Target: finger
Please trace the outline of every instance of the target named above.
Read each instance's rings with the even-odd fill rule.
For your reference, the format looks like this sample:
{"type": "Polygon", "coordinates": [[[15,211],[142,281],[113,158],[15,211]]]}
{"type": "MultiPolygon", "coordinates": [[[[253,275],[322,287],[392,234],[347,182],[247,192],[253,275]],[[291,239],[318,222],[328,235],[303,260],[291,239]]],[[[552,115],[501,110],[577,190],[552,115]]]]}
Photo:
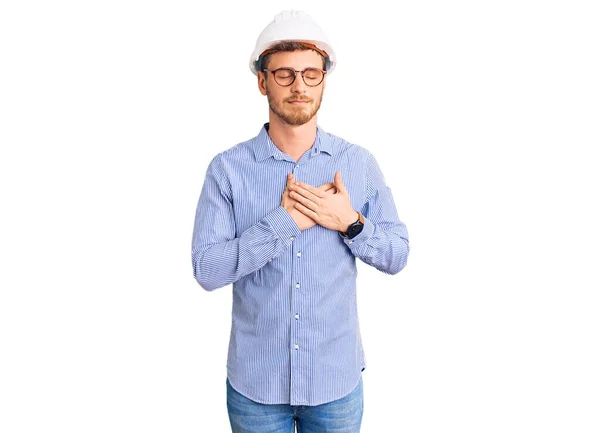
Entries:
{"type": "MultiPolygon", "coordinates": [[[[290,196],[295,198],[297,201],[299,196],[300,197],[307,199],[315,203],[320,203],[321,198],[312,193],[306,189],[304,189],[295,183],[290,186],[290,191],[294,192],[297,194],[295,196],[290,194],[290,196]]],[[[320,195],[324,194],[320,191],[320,195]]]]}
{"type": "Polygon", "coordinates": [[[325,191],[329,189],[332,189],[330,188],[335,186],[336,185],[332,182],[331,182],[319,186],[318,189],[321,190],[325,191]]]}
{"type": "Polygon", "coordinates": [[[301,182],[295,182],[294,185],[298,186],[306,190],[312,194],[317,197],[322,197],[322,191],[308,184],[301,182]]]}
{"type": "Polygon", "coordinates": [[[320,203],[321,197],[323,196],[324,192],[317,189],[309,185],[299,182],[294,182],[290,187],[291,190],[296,192],[302,196],[316,203],[320,203]],[[314,192],[312,192],[308,189],[303,187],[302,185],[310,186],[314,192]]]}
{"type": "Polygon", "coordinates": [[[313,201],[301,195],[297,192],[292,190],[289,194],[291,198],[295,199],[298,202],[302,204],[312,210],[317,210],[318,208],[318,204],[313,201]]]}
{"type": "Polygon", "coordinates": [[[325,193],[331,194],[336,192],[336,189],[334,183],[327,183],[329,184],[324,184],[318,187],[319,190],[324,192],[325,193]]]}
{"type": "Polygon", "coordinates": [[[300,212],[314,220],[316,222],[318,222],[318,214],[314,211],[308,208],[301,203],[295,203],[294,207],[300,211],[300,212]]]}
{"type": "Polygon", "coordinates": [[[286,188],[283,193],[285,196],[286,192],[289,198],[289,196],[290,186],[293,185],[294,181],[294,176],[291,172],[287,175],[287,179],[286,188]]]}

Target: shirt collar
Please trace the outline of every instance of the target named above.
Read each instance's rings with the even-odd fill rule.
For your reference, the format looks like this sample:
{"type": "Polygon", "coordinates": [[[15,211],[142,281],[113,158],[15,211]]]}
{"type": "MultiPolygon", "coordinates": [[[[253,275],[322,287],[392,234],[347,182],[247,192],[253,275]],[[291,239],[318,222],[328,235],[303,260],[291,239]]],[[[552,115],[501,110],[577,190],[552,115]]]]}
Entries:
{"type": "MultiPolygon", "coordinates": [[[[284,155],[272,141],[267,131],[269,123],[265,123],[261,129],[257,137],[255,137],[253,149],[256,161],[259,162],[264,160],[272,156],[273,157],[280,160],[284,159],[284,155]]],[[[324,152],[332,156],[332,147],[329,135],[321,128],[317,124],[317,133],[315,141],[311,149],[311,156],[324,152]]]]}

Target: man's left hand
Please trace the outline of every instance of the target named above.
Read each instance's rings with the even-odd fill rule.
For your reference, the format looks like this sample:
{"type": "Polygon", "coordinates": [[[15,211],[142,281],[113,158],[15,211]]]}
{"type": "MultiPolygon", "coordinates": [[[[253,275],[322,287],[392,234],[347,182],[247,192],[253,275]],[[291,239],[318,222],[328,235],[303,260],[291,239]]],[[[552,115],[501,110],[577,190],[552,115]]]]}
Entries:
{"type": "Polygon", "coordinates": [[[330,229],[345,232],[351,224],[358,220],[358,213],[352,207],[350,200],[349,194],[342,181],[340,172],[339,171],[334,174],[334,184],[337,190],[334,194],[324,192],[310,185],[300,182],[296,182],[291,185],[289,195],[298,202],[294,205],[300,212],[314,220],[317,224],[330,229]]]}

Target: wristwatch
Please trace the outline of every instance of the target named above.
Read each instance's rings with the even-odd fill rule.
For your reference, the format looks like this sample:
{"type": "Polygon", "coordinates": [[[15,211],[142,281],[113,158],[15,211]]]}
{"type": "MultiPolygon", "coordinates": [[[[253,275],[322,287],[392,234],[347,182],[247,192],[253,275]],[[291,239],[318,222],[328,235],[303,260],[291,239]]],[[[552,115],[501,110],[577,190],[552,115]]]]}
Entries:
{"type": "Polygon", "coordinates": [[[360,234],[363,229],[364,225],[364,220],[362,214],[359,212],[357,212],[359,216],[357,221],[351,224],[346,231],[347,232],[340,232],[342,236],[347,237],[345,238],[351,239],[360,234]]]}

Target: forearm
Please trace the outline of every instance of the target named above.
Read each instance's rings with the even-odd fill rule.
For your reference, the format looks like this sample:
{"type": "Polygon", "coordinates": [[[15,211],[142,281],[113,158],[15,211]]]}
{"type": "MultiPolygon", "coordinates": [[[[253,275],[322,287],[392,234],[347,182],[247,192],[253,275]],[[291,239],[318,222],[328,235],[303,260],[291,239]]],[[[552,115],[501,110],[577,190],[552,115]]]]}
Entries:
{"type": "Polygon", "coordinates": [[[230,284],[259,269],[291,245],[290,238],[299,234],[300,230],[289,214],[283,207],[279,206],[261,220],[244,231],[239,237],[219,242],[209,241],[208,237],[199,237],[192,246],[192,259],[195,278],[204,289],[210,291],[230,284]]]}

